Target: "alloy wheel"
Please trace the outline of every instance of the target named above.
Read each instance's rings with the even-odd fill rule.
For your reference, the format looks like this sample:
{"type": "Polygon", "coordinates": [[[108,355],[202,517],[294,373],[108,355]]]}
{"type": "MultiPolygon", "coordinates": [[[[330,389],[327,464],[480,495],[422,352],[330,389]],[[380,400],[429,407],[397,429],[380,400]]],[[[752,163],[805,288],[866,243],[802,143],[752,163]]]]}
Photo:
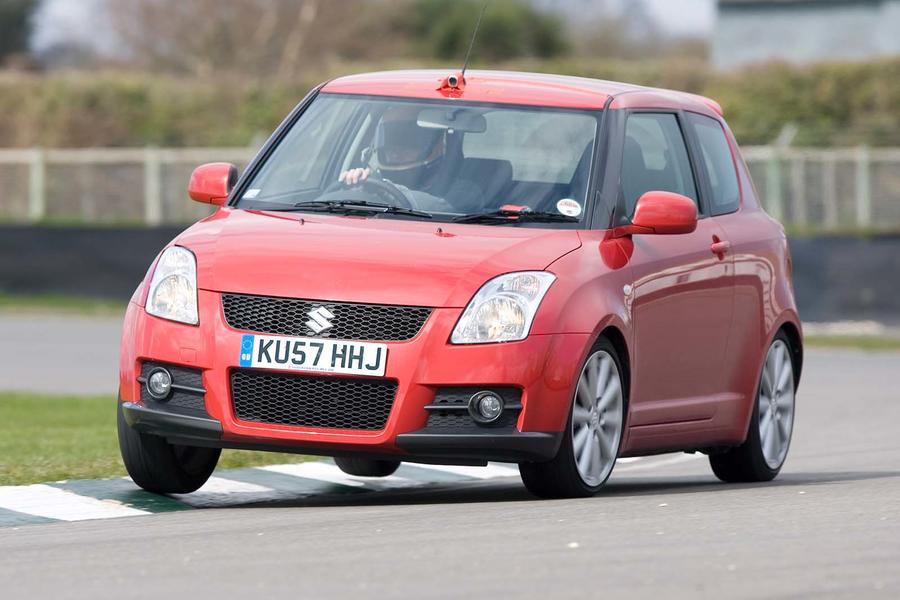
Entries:
{"type": "Polygon", "coordinates": [[[615,464],[622,432],[624,411],[621,379],[615,360],[608,352],[601,350],[594,353],[587,361],[580,375],[572,410],[572,440],[575,460],[580,477],[588,486],[598,486],[606,480],[615,464]]]}
{"type": "Polygon", "coordinates": [[[769,468],[778,469],[785,460],[791,440],[795,403],[795,387],[792,362],[788,346],[781,340],[777,338],[768,351],[761,379],[758,401],[759,423],[759,436],[764,458],[769,468]]]}

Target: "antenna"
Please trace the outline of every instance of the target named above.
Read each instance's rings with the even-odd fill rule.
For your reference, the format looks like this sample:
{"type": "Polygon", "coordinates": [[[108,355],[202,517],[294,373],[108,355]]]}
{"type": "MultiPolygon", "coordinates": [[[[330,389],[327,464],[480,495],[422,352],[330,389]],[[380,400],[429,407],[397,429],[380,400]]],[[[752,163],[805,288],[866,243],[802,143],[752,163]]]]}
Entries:
{"type": "Polygon", "coordinates": [[[474,46],[481,23],[487,7],[490,0],[485,0],[478,19],[466,54],[464,64],[461,71],[461,75],[463,78],[468,66],[472,50],[474,46]]]}

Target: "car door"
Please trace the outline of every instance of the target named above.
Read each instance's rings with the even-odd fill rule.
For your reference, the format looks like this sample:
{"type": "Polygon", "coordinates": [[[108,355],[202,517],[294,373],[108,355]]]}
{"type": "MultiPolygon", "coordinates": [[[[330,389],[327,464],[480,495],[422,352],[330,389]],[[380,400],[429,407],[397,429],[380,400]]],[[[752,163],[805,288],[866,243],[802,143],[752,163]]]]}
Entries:
{"type": "Polygon", "coordinates": [[[711,217],[724,231],[729,243],[734,263],[735,298],[734,310],[727,354],[730,359],[724,370],[723,387],[737,397],[754,393],[757,376],[756,368],[747,368],[761,358],[758,353],[764,345],[769,327],[776,317],[767,298],[774,296],[775,274],[781,261],[776,258],[783,244],[782,237],[765,214],[758,211],[749,213],[741,210],[742,194],[753,194],[749,180],[742,184],[738,170],[739,161],[737,151],[722,122],[709,116],[688,112],[686,117],[696,150],[697,162],[704,173],[703,179],[711,217]]]}
{"type": "MultiPolygon", "coordinates": [[[[707,215],[702,201],[699,171],[693,168],[683,130],[683,115],[677,112],[632,112],[626,118],[621,179],[623,209],[630,217],[640,196],[647,191],[658,190],[679,193],[698,202],[699,221],[695,232],[682,235],[635,235],[631,265],[634,281],[630,290],[634,343],[634,358],[631,400],[631,428],[682,422],[700,422],[713,418],[722,388],[722,374],[733,310],[733,267],[722,227],[707,215]]],[[[645,431],[652,438],[652,427],[645,431]]]]}

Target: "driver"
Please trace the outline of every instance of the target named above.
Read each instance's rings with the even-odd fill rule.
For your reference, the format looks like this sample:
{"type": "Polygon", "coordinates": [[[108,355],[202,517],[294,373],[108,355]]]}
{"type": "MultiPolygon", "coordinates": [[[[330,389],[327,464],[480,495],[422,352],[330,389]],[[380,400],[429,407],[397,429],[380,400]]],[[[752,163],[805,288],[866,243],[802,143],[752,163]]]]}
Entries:
{"type": "Polygon", "coordinates": [[[466,205],[483,206],[483,195],[479,186],[470,181],[454,178],[449,182],[448,172],[450,160],[447,156],[448,135],[446,129],[419,127],[418,122],[419,108],[412,106],[391,107],[384,113],[376,129],[369,166],[347,170],[340,174],[339,181],[354,187],[374,174],[396,186],[407,197],[414,208],[442,212],[466,212],[466,205]]]}

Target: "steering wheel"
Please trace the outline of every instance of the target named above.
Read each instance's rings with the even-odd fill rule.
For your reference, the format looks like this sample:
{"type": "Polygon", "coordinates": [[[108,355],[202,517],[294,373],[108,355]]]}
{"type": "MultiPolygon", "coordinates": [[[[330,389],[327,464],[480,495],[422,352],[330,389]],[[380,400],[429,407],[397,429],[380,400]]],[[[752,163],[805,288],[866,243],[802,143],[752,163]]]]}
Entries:
{"type": "Polygon", "coordinates": [[[356,188],[368,188],[374,193],[382,197],[394,201],[390,204],[403,208],[416,208],[408,197],[393,183],[383,179],[370,177],[370,178],[359,180],[357,184],[353,185],[349,185],[341,181],[336,181],[328,186],[323,193],[325,195],[331,194],[348,187],[351,189],[356,188]]]}
{"type": "Polygon", "coordinates": [[[416,208],[409,199],[396,185],[389,181],[380,178],[376,179],[370,177],[360,181],[358,185],[369,188],[376,193],[382,193],[386,195],[391,199],[395,200],[398,207],[411,209],[416,208]]]}

